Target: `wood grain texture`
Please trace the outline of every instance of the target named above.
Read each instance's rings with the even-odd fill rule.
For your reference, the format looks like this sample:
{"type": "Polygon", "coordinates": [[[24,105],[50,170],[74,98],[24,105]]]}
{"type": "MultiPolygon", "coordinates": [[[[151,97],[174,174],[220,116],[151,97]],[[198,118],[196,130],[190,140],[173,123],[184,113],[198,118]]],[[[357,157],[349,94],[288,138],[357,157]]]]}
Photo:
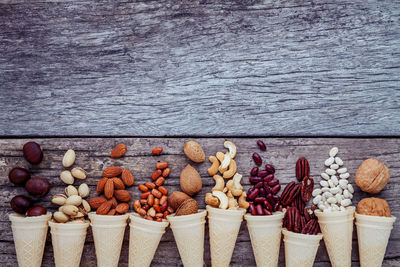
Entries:
{"type": "MultiPolygon", "coordinates": [[[[21,149],[27,139],[0,139],[0,230],[0,266],[15,266],[16,258],[10,224],[7,216],[10,211],[9,202],[12,197],[18,194],[26,194],[25,190],[11,185],[7,178],[9,170],[15,166],[23,166],[31,169],[33,174],[45,176],[50,181],[52,188],[48,196],[39,202],[53,211],[57,208],[49,201],[53,194],[64,192],[65,186],[58,177],[63,168],[61,163],[63,155],[67,149],[72,148],[76,151],[77,159],[75,165],[87,169],[88,177],[85,181],[92,188],[91,196],[95,196],[95,185],[105,167],[112,165],[122,166],[131,170],[135,177],[135,186],[129,189],[135,200],[141,194],[136,186],[149,180],[157,160],[169,161],[172,172],[166,183],[166,187],[171,192],[179,189],[179,173],[190,161],[183,155],[183,143],[189,139],[181,138],[64,138],[35,139],[44,149],[44,161],[38,166],[31,166],[23,159],[21,149]],[[110,159],[109,154],[113,146],[121,142],[126,144],[129,149],[122,159],[110,159]],[[165,149],[161,156],[151,156],[151,149],[156,146],[161,146],[165,149]]],[[[306,156],[310,163],[312,177],[319,181],[319,175],[325,168],[323,164],[328,155],[329,149],[333,146],[339,146],[339,154],[351,174],[350,181],[354,186],[354,175],[361,162],[369,157],[374,157],[386,163],[391,172],[391,179],[386,187],[378,196],[387,200],[395,217],[400,218],[400,202],[398,196],[400,181],[400,139],[388,139],[298,138],[264,138],[268,148],[267,152],[261,152],[264,161],[275,165],[277,170],[276,175],[284,185],[295,179],[294,170],[297,157],[306,156]]],[[[168,229],[159,246],[152,266],[183,266],[171,231],[168,229]]],[[[244,174],[243,183],[246,190],[249,186],[248,174],[253,165],[251,154],[257,150],[256,139],[246,138],[233,138],[239,150],[236,157],[239,172],[244,174]]],[[[242,224],[230,266],[256,266],[246,225],[242,224]]],[[[400,223],[397,219],[391,235],[383,266],[400,266],[400,223]]],[[[207,173],[210,163],[206,162],[201,164],[193,164],[203,178],[203,189],[196,197],[200,208],[204,208],[204,196],[214,185],[214,181],[207,173]]],[[[207,157],[224,150],[222,138],[200,138],[196,140],[203,146],[207,157]]],[[[96,266],[93,238],[89,230],[86,242],[81,266],[96,266]]],[[[329,266],[329,259],[322,241],[314,266],[329,266]]],[[[42,266],[53,266],[51,239],[49,234],[42,266]]],[[[126,232],[120,259],[120,266],[127,266],[128,256],[128,227],[126,232]]],[[[352,266],[359,266],[356,234],[354,231],[353,240],[352,266]]],[[[208,238],[208,229],[206,226],[205,249],[205,264],[210,267],[210,258],[208,238]]],[[[362,192],[355,186],[354,204],[368,195],[362,192]]],[[[282,245],[279,266],[284,266],[284,254],[282,245]]],[[[81,184],[77,180],[74,185],[81,184]]]]}
{"type": "Polygon", "coordinates": [[[0,120],[6,123],[0,129],[0,135],[16,136],[113,135],[142,136],[316,136],[320,135],[343,136],[399,135],[400,113],[400,64],[400,2],[391,0],[377,1],[349,0],[339,1],[263,1],[259,0],[143,1],[61,1],[1,0],[0,10],[0,100],[2,109],[0,120]]]}

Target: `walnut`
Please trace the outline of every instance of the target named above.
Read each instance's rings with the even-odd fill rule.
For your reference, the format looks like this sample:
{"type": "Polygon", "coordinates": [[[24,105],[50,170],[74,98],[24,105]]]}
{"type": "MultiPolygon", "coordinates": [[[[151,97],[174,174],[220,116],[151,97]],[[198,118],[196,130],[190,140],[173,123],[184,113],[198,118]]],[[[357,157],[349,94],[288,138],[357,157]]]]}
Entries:
{"type": "Polygon", "coordinates": [[[365,198],[361,200],[358,204],[357,209],[357,213],[359,214],[375,216],[380,216],[391,217],[390,209],[388,204],[385,199],[376,198],[370,197],[372,198],[365,198]]]}
{"type": "Polygon", "coordinates": [[[374,158],[371,158],[364,161],[359,167],[356,173],[355,180],[356,183],[360,188],[363,191],[373,194],[379,193],[386,185],[390,177],[390,172],[386,165],[374,158]]]}

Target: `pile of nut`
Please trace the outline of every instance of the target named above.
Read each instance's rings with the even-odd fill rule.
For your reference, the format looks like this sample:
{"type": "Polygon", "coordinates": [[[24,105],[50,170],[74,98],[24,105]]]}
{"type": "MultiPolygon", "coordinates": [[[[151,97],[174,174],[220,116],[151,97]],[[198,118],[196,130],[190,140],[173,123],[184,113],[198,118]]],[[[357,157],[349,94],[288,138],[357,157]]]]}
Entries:
{"type": "Polygon", "coordinates": [[[351,205],[354,191],[352,185],[348,182],[349,174],[347,171],[347,168],[343,167],[343,163],[342,159],[337,156],[338,151],[338,147],[333,147],[329,153],[329,158],[325,162],[325,166],[329,167],[320,176],[324,179],[320,181],[321,188],[317,188],[311,193],[314,197],[313,204],[318,206],[319,209],[325,212],[334,211],[344,211],[346,207],[351,205]]]}
{"type": "MultiPolygon", "coordinates": [[[[61,180],[68,185],[65,189],[65,194],[57,194],[53,196],[51,201],[55,204],[60,206],[58,210],[53,214],[53,218],[55,222],[62,223],[80,223],[85,221],[85,217],[91,210],[89,203],[83,199],[89,196],[90,190],[87,184],[83,183],[79,185],[78,189],[72,185],[76,178],[81,180],[86,179],[87,175],[86,171],[79,167],[74,167],[71,171],[67,170],[63,171],[60,175],[61,180]]],[[[70,149],[64,154],[62,162],[63,166],[67,168],[71,167],[75,162],[76,156],[74,150],[70,149]]]]}
{"type": "MultiPolygon", "coordinates": [[[[37,176],[32,178],[29,171],[22,167],[15,167],[10,171],[8,176],[10,181],[14,184],[18,186],[24,186],[27,192],[31,195],[37,197],[43,197],[48,193],[50,189],[50,185],[46,178],[37,176]]],[[[30,198],[23,195],[17,195],[12,198],[10,202],[11,208],[16,212],[28,216],[38,216],[43,215],[47,213],[47,209],[40,205],[34,205],[33,207],[33,202],[30,198]]],[[[35,142],[27,142],[23,147],[23,153],[24,157],[29,163],[34,164],[38,164],[42,161],[43,157],[43,153],[40,145],[35,142]]]]}
{"type": "MultiPolygon", "coordinates": [[[[168,162],[164,161],[156,162],[156,170],[152,173],[151,178],[153,182],[147,182],[138,186],[139,190],[143,192],[140,200],[135,200],[133,203],[133,208],[137,213],[145,218],[145,219],[160,222],[168,215],[174,211],[168,206],[168,191],[163,185],[172,170],[168,166],[168,162]]],[[[152,150],[153,155],[160,155],[162,151],[162,148],[156,148],[152,150]]]]}
{"type": "Polygon", "coordinates": [[[305,207],[307,202],[311,199],[314,185],[314,180],[309,176],[310,172],[309,164],[306,158],[300,157],[296,163],[296,178],[302,184],[299,184],[293,181],[286,186],[281,195],[281,203],[287,209],[283,221],[283,226],[288,230],[296,233],[316,235],[320,232],[318,220],[314,213],[315,206],[311,209],[305,207]]]}
{"type": "Polygon", "coordinates": [[[103,170],[103,178],[100,179],[97,184],[97,194],[99,195],[104,194],[104,197],[101,196],[92,198],[89,201],[90,207],[94,210],[96,210],[96,214],[101,215],[118,215],[125,214],[129,209],[129,202],[131,198],[130,194],[125,188],[134,185],[134,177],[131,172],[127,169],[123,169],[117,166],[110,166],[103,170]]]}
{"type": "Polygon", "coordinates": [[[235,210],[239,208],[247,209],[250,205],[246,200],[246,195],[240,182],[241,182],[242,175],[237,172],[237,166],[234,159],[237,151],[236,145],[230,141],[225,141],[223,146],[229,150],[225,154],[222,152],[217,152],[215,156],[210,156],[209,159],[212,165],[208,170],[208,174],[213,177],[216,183],[212,190],[212,193],[207,193],[205,197],[205,201],[207,205],[224,209],[231,209],[235,210]],[[230,179],[225,184],[224,179],[230,179]],[[221,175],[217,175],[219,171],[221,175]]]}
{"type": "MultiPolygon", "coordinates": [[[[281,190],[281,186],[278,179],[275,179],[275,170],[274,166],[270,164],[266,164],[264,170],[260,170],[259,168],[262,164],[262,159],[260,155],[255,151],[252,156],[254,161],[257,166],[253,167],[250,173],[251,176],[249,180],[253,187],[248,189],[247,195],[247,199],[249,202],[249,210],[252,215],[273,215],[271,213],[282,209],[280,201],[280,197],[276,194],[281,190]]],[[[260,148],[260,150],[265,151],[266,147],[263,141],[259,140],[258,139],[257,144],[260,148]]]]}

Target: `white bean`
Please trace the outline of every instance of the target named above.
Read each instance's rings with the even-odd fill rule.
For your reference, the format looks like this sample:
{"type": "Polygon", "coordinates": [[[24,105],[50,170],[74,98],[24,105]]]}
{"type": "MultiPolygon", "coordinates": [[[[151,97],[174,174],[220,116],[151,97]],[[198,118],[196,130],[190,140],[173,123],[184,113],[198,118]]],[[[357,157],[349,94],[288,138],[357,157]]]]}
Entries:
{"type": "Polygon", "coordinates": [[[344,174],[340,174],[339,176],[341,179],[345,179],[349,178],[350,174],[349,176],[349,173],[342,173],[344,174]]]}
{"type": "Polygon", "coordinates": [[[339,206],[335,204],[332,204],[331,207],[333,211],[339,211],[339,206]]]}
{"type": "Polygon", "coordinates": [[[326,207],[324,204],[320,203],[319,202],[318,207],[319,209],[323,211],[324,209],[325,211],[326,207]]]}
{"type": "Polygon", "coordinates": [[[339,165],[335,164],[331,164],[333,165],[330,165],[330,168],[335,170],[339,168],[339,165]]]}
{"type": "Polygon", "coordinates": [[[327,192],[331,191],[330,190],[328,187],[324,187],[322,188],[321,189],[322,193],[327,192]]]}
{"type": "Polygon", "coordinates": [[[334,183],[330,180],[328,182],[330,188],[334,188],[335,187],[334,183]]]}
{"type": "Polygon", "coordinates": [[[343,192],[343,196],[346,198],[351,199],[352,197],[352,195],[346,188],[343,192]]]}
{"type": "Polygon", "coordinates": [[[353,186],[350,184],[349,183],[347,188],[349,192],[353,194],[354,192],[353,186]]]}
{"type": "Polygon", "coordinates": [[[321,195],[317,195],[313,200],[313,204],[316,205],[321,201],[322,197],[321,195]]]}
{"type": "Polygon", "coordinates": [[[323,197],[328,198],[333,196],[333,194],[329,192],[326,192],[322,194],[323,197]]]}
{"type": "Polygon", "coordinates": [[[335,158],[332,157],[328,158],[325,162],[325,166],[329,167],[330,165],[334,163],[334,159],[335,158]]]}
{"type": "Polygon", "coordinates": [[[322,193],[321,189],[320,189],[316,188],[318,189],[314,189],[312,193],[312,197],[313,195],[314,197],[321,194],[322,193]]]}
{"type": "Polygon", "coordinates": [[[340,186],[339,184],[336,188],[340,191],[337,193],[342,194],[343,192],[343,190],[340,186]]]}
{"type": "Polygon", "coordinates": [[[339,182],[338,183],[338,179],[337,176],[333,175],[331,176],[331,180],[335,186],[337,186],[339,182]]]}
{"type": "Polygon", "coordinates": [[[322,194],[321,202],[326,202],[327,198],[323,195],[322,194]]]}
{"type": "Polygon", "coordinates": [[[341,168],[336,171],[340,174],[345,173],[347,172],[347,168],[341,168]]]}
{"type": "Polygon", "coordinates": [[[334,195],[339,193],[339,189],[336,187],[334,188],[332,188],[330,189],[330,193],[334,195]]]}
{"type": "Polygon", "coordinates": [[[321,173],[321,177],[326,180],[330,179],[329,178],[329,175],[325,173],[321,173]]]}
{"type": "Polygon", "coordinates": [[[335,157],[335,163],[339,165],[340,166],[344,165],[343,164],[343,162],[341,158],[339,157],[335,157]]]}
{"type": "Polygon", "coordinates": [[[321,180],[320,183],[321,186],[324,187],[328,187],[329,185],[327,181],[321,180]]]}
{"type": "Polygon", "coordinates": [[[344,179],[340,179],[339,182],[340,187],[343,189],[347,189],[348,187],[348,181],[344,179]]]}
{"type": "Polygon", "coordinates": [[[344,199],[342,195],[340,194],[336,194],[335,197],[337,201],[337,203],[338,203],[342,202],[340,201],[344,199]]]}
{"type": "Polygon", "coordinates": [[[329,168],[324,171],[329,175],[333,175],[336,174],[336,171],[332,169],[329,168]]]}
{"type": "Polygon", "coordinates": [[[327,199],[327,202],[331,204],[336,203],[337,203],[337,199],[335,197],[331,197],[327,199]]]}
{"type": "Polygon", "coordinates": [[[349,206],[351,204],[351,200],[349,199],[343,199],[340,204],[345,207],[349,206]]]}
{"type": "Polygon", "coordinates": [[[329,153],[330,158],[331,157],[335,157],[338,152],[338,148],[337,147],[333,147],[333,149],[332,147],[329,153]]]}

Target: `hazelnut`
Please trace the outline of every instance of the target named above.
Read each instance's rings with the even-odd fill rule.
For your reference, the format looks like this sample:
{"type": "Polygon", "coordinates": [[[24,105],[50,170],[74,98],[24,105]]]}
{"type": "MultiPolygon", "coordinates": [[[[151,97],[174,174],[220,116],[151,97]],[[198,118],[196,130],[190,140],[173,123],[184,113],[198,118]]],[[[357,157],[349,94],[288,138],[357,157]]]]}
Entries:
{"type": "Polygon", "coordinates": [[[378,160],[374,158],[369,158],[362,163],[359,167],[356,173],[355,180],[356,184],[359,186],[362,191],[374,194],[378,193],[385,187],[389,180],[390,176],[390,172],[386,165],[378,160]]]}
{"type": "Polygon", "coordinates": [[[29,172],[24,168],[20,167],[15,167],[10,171],[8,176],[10,181],[16,185],[20,186],[24,184],[25,184],[25,182],[31,178],[31,176],[29,172]]]}
{"type": "Polygon", "coordinates": [[[35,216],[40,216],[46,214],[47,212],[46,208],[45,208],[42,206],[37,205],[35,206],[34,206],[28,210],[26,214],[28,217],[35,216]]]}
{"type": "Polygon", "coordinates": [[[43,153],[41,149],[40,145],[35,142],[27,142],[23,147],[23,153],[26,160],[32,164],[38,164],[42,161],[43,157],[43,153]]]}
{"type": "Polygon", "coordinates": [[[22,195],[18,195],[14,197],[13,197],[10,202],[11,208],[16,212],[21,214],[25,214],[26,213],[28,209],[32,207],[32,204],[30,199],[22,195]]]}
{"type": "Polygon", "coordinates": [[[29,194],[42,196],[46,195],[49,191],[50,190],[50,186],[49,182],[45,179],[41,177],[33,177],[27,181],[25,187],[26,190],[29,194]]]}

